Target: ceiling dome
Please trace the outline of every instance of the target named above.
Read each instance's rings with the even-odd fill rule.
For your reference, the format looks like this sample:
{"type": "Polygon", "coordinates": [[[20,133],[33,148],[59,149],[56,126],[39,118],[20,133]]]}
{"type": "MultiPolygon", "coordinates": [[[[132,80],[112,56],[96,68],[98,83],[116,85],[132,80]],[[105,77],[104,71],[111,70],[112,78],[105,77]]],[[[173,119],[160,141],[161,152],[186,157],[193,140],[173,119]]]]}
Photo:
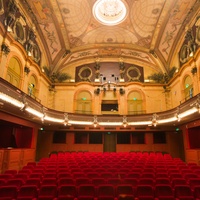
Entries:
{"type": "Polygon", "coordinates": [[[99,0],[94,4],[93,9],[93,14],[97,21],[98,21],[102,24],[106,25],[111,26],[119,24],[125,20],[127,16],[127,7],[125,3],[123,1],[119,0],[99,0]]]}

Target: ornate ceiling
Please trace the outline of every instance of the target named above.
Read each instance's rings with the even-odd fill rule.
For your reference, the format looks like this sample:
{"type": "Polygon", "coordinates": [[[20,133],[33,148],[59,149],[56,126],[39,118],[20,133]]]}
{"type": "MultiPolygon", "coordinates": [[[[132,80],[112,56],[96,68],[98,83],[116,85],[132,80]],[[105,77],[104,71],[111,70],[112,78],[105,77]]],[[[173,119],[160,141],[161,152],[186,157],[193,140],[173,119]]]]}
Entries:
{"type": "Polygon", "coordinates": [[[93,6],[97,0],[21,0],[22,4],[34,22],[37,37],[42,44],[42,51],[45,51],[49,62],[49,66],[53,66],[53,70],[65,70],[69,66],[77,66],[86,63],[96,62],[97,58],[100,62],[107,61],[119,62],[120,59],[127,63],[131,63],[146,67],[152,71],[157,71],[168,72],[172,57],[178,49],[174,48],[181,45],[180,41],[183,41],[187,30],[194,24],[196,18],[200,12],[200,0],[123,0],[127,8],[127,16],[123,22],[117,25],[111,26],[101,24],[93,15],[93,6]]]}

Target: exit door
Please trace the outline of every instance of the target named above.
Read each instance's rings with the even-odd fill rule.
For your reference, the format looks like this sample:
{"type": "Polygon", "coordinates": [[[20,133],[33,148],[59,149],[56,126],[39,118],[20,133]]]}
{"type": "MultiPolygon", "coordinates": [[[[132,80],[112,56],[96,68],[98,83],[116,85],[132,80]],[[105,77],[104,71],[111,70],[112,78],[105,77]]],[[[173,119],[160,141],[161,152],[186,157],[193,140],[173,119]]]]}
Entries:
{"type": "Polygon", "coordinates": [[[104,152],[116,152],[116,133],[112,133],[108,132],[109,133],[104,133],[104,141],[103,148],[104,152]]]}

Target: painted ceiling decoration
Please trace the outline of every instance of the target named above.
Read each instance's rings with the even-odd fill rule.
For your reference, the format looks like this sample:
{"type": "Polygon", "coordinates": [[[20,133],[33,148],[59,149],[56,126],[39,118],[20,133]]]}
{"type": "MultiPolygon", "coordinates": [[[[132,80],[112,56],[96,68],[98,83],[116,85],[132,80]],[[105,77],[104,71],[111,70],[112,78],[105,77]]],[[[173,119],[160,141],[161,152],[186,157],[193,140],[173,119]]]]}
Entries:
{"type": "MultiPolygon", "coordinates": [[[[89,63],[94,63],[98,57],[102,63],[106,61],[113,62],[118,62],[121,57],[125,62],[143,67],[149,67],[150,71],[157,72],[168,73],[171,59],[174,55],[175,51],[179,51],[184,40],[186,33],[193,25],[200,12],[200,1],[198,0],[110,0],[78,0],[74,1],[70,0],[19,0],[22,6],[20,8],[29,15],[32,20],[32,26],[37,36],[37,41],[40,42],[40,50],[45,51],[51,71],[66,71],[69,66],[78,66],[89,63]],[[107,21],[113,22],[112,27],[107,21]]],[[[16,33],[20,41],[24,42],[23,38],[21,34],[16,33]]],[[[15,25],[20,29],[19,22],[15,25]]],[[[40,51],[35,49],[35,54],[40,51]]],[[[24,23],[22,19],[19,20],[24,23]]]]}

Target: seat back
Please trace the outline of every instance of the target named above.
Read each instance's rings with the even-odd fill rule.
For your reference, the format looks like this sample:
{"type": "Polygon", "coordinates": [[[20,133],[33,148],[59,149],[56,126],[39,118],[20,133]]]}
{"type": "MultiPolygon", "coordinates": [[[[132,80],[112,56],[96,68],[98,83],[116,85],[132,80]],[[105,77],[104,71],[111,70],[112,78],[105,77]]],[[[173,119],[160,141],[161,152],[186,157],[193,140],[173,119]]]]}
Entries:
{"type": "Polygon", "coordinates": [[[200,198],[200,184],[199,186],[195,186],[194,188],[194,192],[193,193],[195,198],[198,199],[200,198]]]}
{"type": "Polygon", "coordinates": [[[11,199],[16,199],[17,193],[17,187],[15,186],[1,186],[0,189],[0,199],[2,200],[10,198],[11,199]]]}
{"type": "Polygon", "coordinates": [[[161,185],[156,185],[155,188],[155,197],[159,198],[162,197],[171,197],[169,196],[173,197],[174,195],[172,187],[170,185],[166,185],[160,184],[161,185]]]}
{"type": "Polygon", "coordinates": [[[185,185],[178,185],[174,187],[175,197],[179,198],[184,197],[192,197],[193,196],[192,191],[190,187],[191,186],[185,185]]]}
{"type": "Polygon", "coordinates": [[[27,185],[34,185],[38,187],[39,189],[40,185],[40,180],[41,182],[40,178],[28,178],[25,183],[27,185]]]}
{"type": "Polygon", "coordinates": [[[154,191],[153,186],[147,185],[138,185],[136,191],[136,195],[138,198],[145,197],[154,197],[154,191]]]}
{"type": "Polygon", "coordinates": [[[35,185],[23,185],[19,190],[17,195],[17,199],[22,198],[36,198],[37,196],[37,186],[35,185]]]}
{"type": "Polygon", "coordinates": [[[115,193],[114,186],[110,184],[106,184],[104,185],[99,185],[97,189],[97,197],[107,196],[108,197],[114,197],[115,195],[115,193]]]}
{"type": "Polygon", "coordinates": [[[58,187],[58,197],[73,197],[73,198],[77,197],[77,189],[75,185],[62,185],[58,187]]]}
{"type": "Polygon", "coordinates": [[[41,186],[38,193],[38,199],[45,197],[52,198],[52,199],[56,197],[57,193],[57,186],[55,185],[41,185],[41,186]]]}
{"type": "Polygon", "coordinates": [[[130,195],[134,196],[135,194],[135,192],[132,186],[133,185],[129,185],[125,184],[127,185],[118,185],[116,188],[116,196],[118,197],[123,196],[130,195]]]}
{"type": "Polygon", "coordinates": [[[88,196],[95,197],[95,193],[96,195],[95,190],[95,189],[94,185],[90,184],[82,184],[84,185],[80,185],[78,188],[78,197],[84,196],[88,196]]]}
{"type": "Polygon", "coordinates": [[[83,178],[76,178],[75,183],[77,186],[85,184],[91,184],[91,180],[90,179],[86,177],[81,177],[83,178]]]}
{"type": "Polygon", "coordinates": [[[9,179],[6,184],[6,185],[10,185],[11,187],[11,185],[16,186],[19,188],[19,186],[20,188],[23,183],[24,185],[24,181],[22,179],[18,179],[12,178],[13,179],[9,179]]]}

